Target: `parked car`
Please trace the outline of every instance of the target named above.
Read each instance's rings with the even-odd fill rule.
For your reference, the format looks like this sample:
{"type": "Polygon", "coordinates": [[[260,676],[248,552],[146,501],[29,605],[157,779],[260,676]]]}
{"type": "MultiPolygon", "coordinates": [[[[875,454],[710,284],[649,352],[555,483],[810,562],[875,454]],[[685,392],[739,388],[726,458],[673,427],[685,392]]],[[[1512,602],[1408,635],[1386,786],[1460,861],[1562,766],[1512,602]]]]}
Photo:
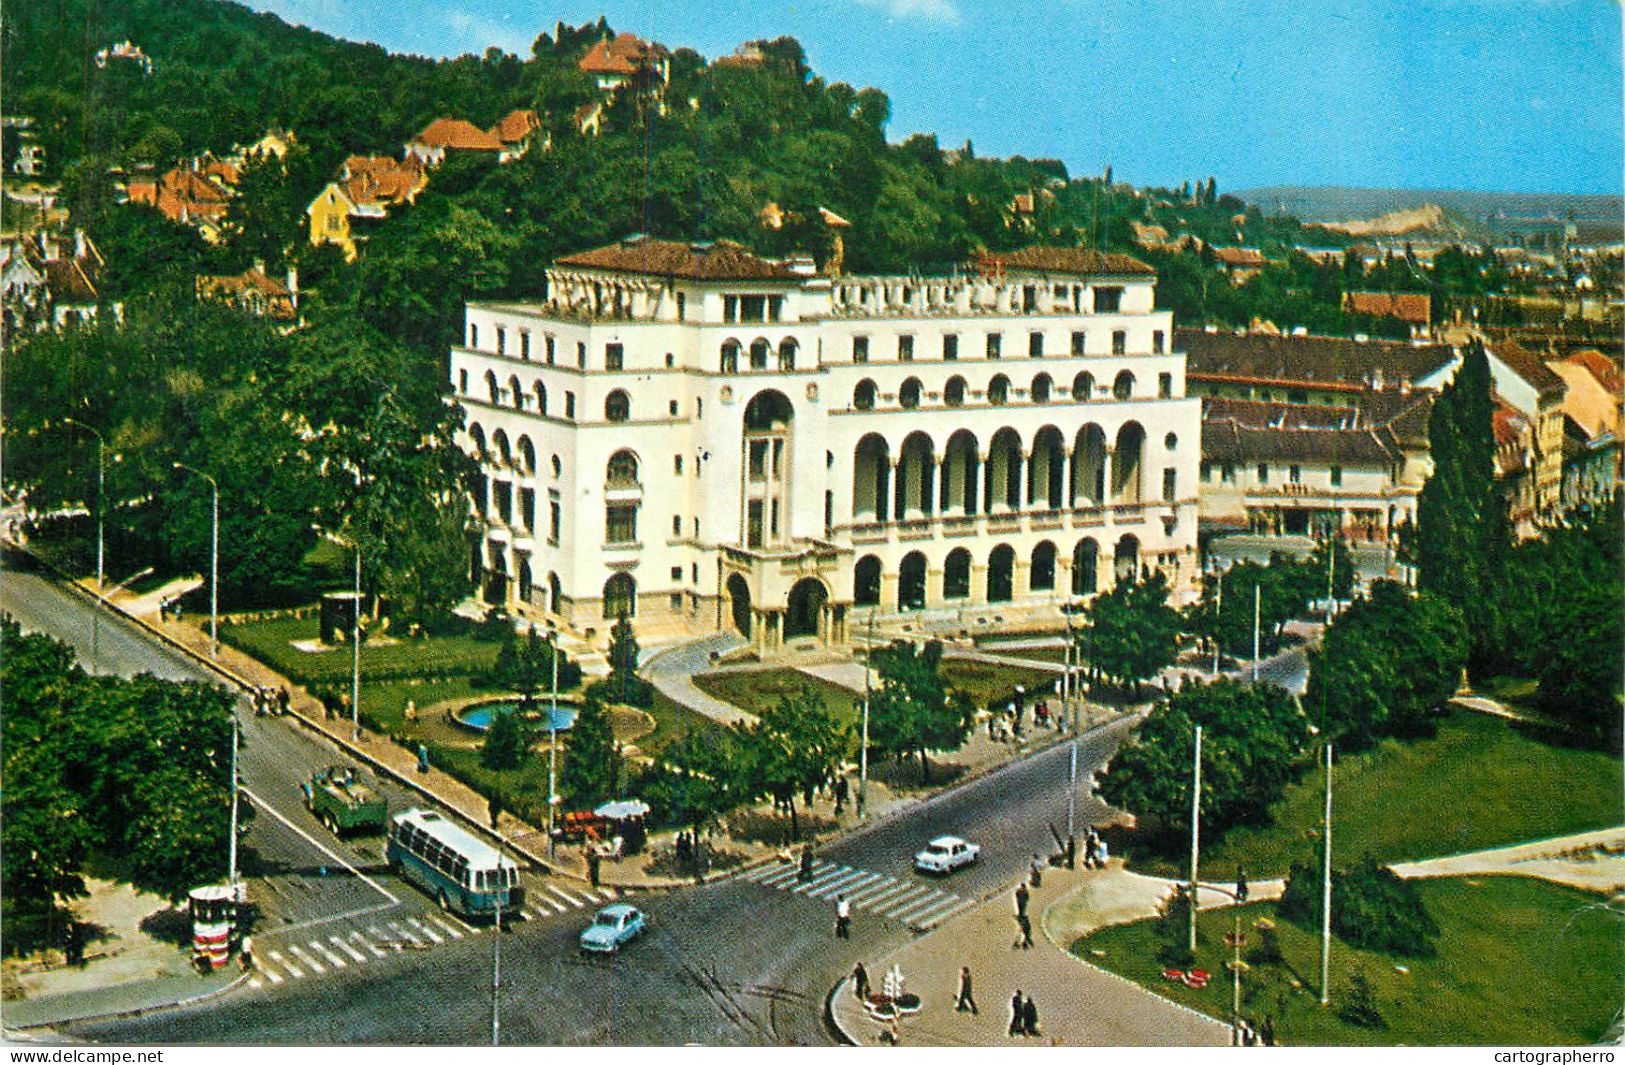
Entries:
{"type": "Polygon", "coordinates": [[[922,850],[915,855],[914,861],[915,869],[921,872],[944,874],[977,861],[980,853],[980,846],[955,836],[943,836],[933,840],[922,850]]]}
{"type": "Polygon", "coordinates": [[[584,952],[605,953],[614,953],[645,930],[647,919],[644,913],[635,907],[624,903],[618,903],[599,910],[595,916],[593,923],[581,933],[579,940],[580,950],[584,952]]]}

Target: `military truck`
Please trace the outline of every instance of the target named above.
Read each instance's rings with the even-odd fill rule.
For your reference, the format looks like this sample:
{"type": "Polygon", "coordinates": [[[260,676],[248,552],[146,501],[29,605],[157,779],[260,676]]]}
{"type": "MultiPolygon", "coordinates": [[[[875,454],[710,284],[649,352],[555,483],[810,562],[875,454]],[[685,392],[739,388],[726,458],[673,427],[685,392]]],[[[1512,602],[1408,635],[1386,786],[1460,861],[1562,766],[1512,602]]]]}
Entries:
{"type": "Polygon", "coordinates": [[[327,829],[337,835],[353,832],[382,832],[387,828],[388,818],[387,802],[383,796],[360,780],[356,770],[347,766],[333,766],[316,771],[301,787],[306,807],[318,818],[327,829]]]}

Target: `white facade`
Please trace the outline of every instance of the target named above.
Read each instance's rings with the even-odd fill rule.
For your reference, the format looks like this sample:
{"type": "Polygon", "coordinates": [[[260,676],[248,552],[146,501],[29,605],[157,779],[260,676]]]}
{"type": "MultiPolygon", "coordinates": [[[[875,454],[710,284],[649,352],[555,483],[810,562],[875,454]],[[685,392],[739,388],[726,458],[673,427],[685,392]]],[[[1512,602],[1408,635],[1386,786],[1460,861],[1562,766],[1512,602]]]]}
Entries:
{"type": "Polygon", "coordinates": [[[468,414],[461,443],[482,460],[479,538],[472,548],[487,600],[551,616],[583,637],[602,639],[615,615],[695,633],[736,626],[765,654],[792,642],[843,643],[851,616],[910,614],[925,628],[966,629],[1053,621],[1060,602],[1094,593],[1137,566],[1164,569],[1178,586],[1194,575],[1200,431],[1199,400],[1185,397],[1184,356],[1171,350],[1172,315],[1152,309],[1154,278],[1144,271],[1103,277],[1013,270],[990,278],[800,277],[766,263],[753,279],[732,280],[569,265],[585,252],[551,269],[545,303],[470,303],[461,344],[451,352],[451,387],[468,414]]]}

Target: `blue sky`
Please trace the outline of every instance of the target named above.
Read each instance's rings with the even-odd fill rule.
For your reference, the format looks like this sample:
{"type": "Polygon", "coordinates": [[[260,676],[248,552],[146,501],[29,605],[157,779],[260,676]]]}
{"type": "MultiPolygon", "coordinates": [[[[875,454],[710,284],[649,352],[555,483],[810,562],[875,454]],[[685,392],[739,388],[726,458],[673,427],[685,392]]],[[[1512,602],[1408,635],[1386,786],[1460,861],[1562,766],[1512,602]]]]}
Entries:
{"type": "Polygon", "coordinates": [[[786,4],[689,0],[247,0],[248,5],[330,33],[421,54],[454,55],[495,45],[521,54],[558,19],[578,24],[605,14],[612,26],[716,57],[745,40],[789,34],[802,41],[814,70],[829,80],[882,88],[892,100],[891,139],[935,131],[945,147],[971,139],[980,154],[1058,157],[1077,175],[1111,164],[1120,179],[1165,185],[1215,174],[1221,189],[1276,184],[1321,184],[1498,191],[1620,193],[1625,141],[1622,131],[1621,7],[1612,0],[1273,0],[798,0],[786,4]]]}

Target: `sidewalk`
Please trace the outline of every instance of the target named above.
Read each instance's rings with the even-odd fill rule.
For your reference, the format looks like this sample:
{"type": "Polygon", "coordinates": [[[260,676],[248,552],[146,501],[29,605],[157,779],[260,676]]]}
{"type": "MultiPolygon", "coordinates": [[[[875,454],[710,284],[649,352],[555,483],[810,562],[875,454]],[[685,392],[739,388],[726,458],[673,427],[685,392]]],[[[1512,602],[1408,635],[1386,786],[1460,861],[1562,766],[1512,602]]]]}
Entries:
{"type": "MultiPolygon", "coordinates": [[[[1106,870],[1046,869],[1041,887],[1032,890],[1029,908],[1042,932],[1030,950],[1013,948],[1018,933],[1012,891],[1002,891],[882,961],[867,964],[872,987],[879,989],[894,964],[902,970],[906,990],[922,997],[920,1013],[902,1019],[900,1033],[903,1046],[1006,1046],[1017,1043],[1063,1046],[1127,1046],[1131,1045],[1228,1046],[1230,1028],[1071,956],[1065,948],[1091,928],[1153,915],[1171,883],[1130,873],[1115,859],[1106,870]],[[1007,1036],[1010,998],[1016,989],[1033,998],[1038,1008],[1041,1036],[1035,1040],[1007,1036]],[[980,1013],[957,1013],[954,1003],[960,966],[971,967],[980,1013]]],[[[855,1045],[875,1045],[886,1026],[870,1017],[854,996],[849,980],[843,980],[832,994],[830,1013],[842,1034],[855,1045]]],[[[1222,896],[1203,894],[1203,905],[1216,904],[1222,896]]]]}

